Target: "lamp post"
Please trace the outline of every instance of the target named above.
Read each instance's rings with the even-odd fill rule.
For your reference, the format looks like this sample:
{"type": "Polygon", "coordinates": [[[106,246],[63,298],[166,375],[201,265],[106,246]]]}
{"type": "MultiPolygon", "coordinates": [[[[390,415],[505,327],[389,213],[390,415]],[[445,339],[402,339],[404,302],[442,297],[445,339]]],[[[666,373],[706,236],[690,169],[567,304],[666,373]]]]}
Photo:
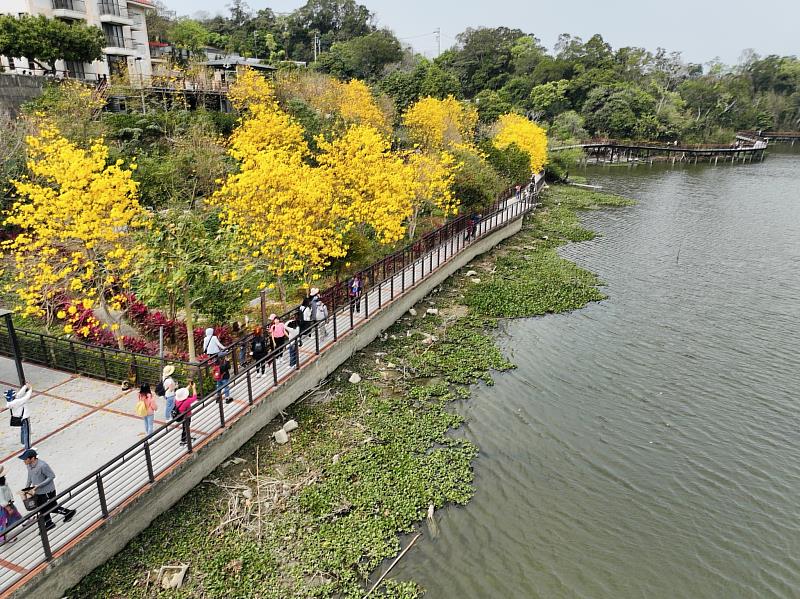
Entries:
{"type": "Polygon", "coordinates": [[[9,340],[16,368],[20,386],[24,385],[26,381],[22,361],[22,356],[17,336],[13,324],[12,317],[13,311],[5,309],[0,309],[0,316],[4,319],[9,336],[9,340]]]}
{"type": "Polygon", "coordinates": [[[146,114],[146,108],[144,91],[143,82],[142,70],[140,61],[144,60],[141,56],[137,56],[134,60],[137,70],[139,76],[140,92],[142,107],[143,114],[146,114]]]}

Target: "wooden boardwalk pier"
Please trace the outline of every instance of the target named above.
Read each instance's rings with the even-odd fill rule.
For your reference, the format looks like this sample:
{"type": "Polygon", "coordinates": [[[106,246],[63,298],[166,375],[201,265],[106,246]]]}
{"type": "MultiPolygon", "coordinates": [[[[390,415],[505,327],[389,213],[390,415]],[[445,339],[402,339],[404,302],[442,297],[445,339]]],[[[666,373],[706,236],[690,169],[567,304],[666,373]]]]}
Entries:
{"type": "Polygon", "coordinates": [[[754,160],[763,160],[767,144],[767,140],[756,137],[739,136],[735,142],[727,146],[721,145],[681,145],[665,143],[656,143],[633,141],[622,141],[610,139],[596,139],[581,143],[550,148],[551,152],[573,149],[583,149],[587,160],[592,159],[598,163],[644,162],[651,163],[655,161],[690,162],[706,161],[716,163],[721,162],[750,162],[754,160]]]}
{"type": "Polygon", "coordinates": [[[768,142],[789,143],[793,146],[796,142],[800,143],[800,131],[741,131],[737,133],[737,138],[759,138],[768,142]]]}

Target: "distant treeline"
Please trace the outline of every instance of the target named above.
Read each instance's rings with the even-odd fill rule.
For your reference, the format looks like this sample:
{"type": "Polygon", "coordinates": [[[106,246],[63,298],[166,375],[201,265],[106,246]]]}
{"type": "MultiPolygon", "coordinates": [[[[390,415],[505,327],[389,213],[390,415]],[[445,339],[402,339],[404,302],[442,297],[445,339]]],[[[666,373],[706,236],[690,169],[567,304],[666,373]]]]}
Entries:
{"type": "Polygon", "coordinates": [[[457,44],[432,61],[412,53],[389,30],[376,28],[373,13],[353,0],[311,0],[290,14],[277,15],[269,8],[253,12],[243,0],[233,0],[228,15],[201,19],[169,18],[164,10],[151,12],[147,20],[152,39],[173,43],[186,58],[207,45],[276,63],[285,60],[313,62],[316,44],[317,60],[312,67],[343,79],[362,78],[392,97],[399,113],[420,97],[451,95],[476,102],[482,121],[489,122],[512,109],[551,125],[551,135],[563,139],[593,135],[660,140],[704,141],[729,140],[732,129],[800,129],[800,61],[796,56],[760,56],[747,49],[738,65],[731,67],[715,61],[705,65],[683,62],[680,53],[632,47],[614,49],[598,34],[585,41],[567,34],[562,34],[551,52],[531,33],[508,27],[468,29],[457,36],[457,44]]]}

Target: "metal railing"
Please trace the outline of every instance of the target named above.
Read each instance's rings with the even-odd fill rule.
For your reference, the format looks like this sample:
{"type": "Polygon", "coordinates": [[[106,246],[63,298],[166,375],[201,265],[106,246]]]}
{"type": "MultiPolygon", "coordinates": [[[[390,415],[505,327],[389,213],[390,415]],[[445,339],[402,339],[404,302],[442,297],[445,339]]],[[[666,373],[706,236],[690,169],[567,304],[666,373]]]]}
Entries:
{"type": "Polygon", "coordinates": [[[39,568],[67,550],[77,538],[98,527],[131,498],[157,483],[160,477],[199,448],[209,443],[230,424],[249,412],[254,404],[270,401],[271,392],[347,334],[471,245],[478,239],[520,218],[534,207],[544,180],[538,178],[517,197],[505,196],[475,225],[463,217],[451,222],[412,245],[370,267],[372,283],[359,300],[358,312],[354,303],[344,299],[340,285],[326,291],[325,298],[336,305],[327,320],[316,322],[285,346],[273,350],[263,358],[240,369],[224,386],[204,395],[182,421],[172,420],[69,487],[55,498],[59,506],[77,510],[77,515],[68,523],[60,523],[49,532],[41,515],[54,506],[43,506],[26,514],[22,519],[4,531],[5,540],[0,546],[0,591],[5,591],[25,578],[36,574],[39,568]]]}

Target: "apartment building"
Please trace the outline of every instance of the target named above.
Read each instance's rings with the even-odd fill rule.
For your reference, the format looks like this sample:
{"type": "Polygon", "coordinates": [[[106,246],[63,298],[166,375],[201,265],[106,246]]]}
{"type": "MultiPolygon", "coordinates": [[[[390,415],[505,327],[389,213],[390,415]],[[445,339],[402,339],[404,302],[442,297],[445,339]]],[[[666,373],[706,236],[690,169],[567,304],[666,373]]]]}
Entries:
{"type": "MultiPolygon", "coordinates": [[[[0,13],[17,15],[25,13],[70,21],[79,20],[101,28],[105,35],[106,45],[103,49],[103,59],[89,63],[81,63],[58,61],[55,67],[57,76],[68,76],[89,80],[95,80],[126,72],[130,74],[131,82],[135,85],[138,81],[149,80],[152,70],[145,16],[145,10],[153,7],[152,0],[0,0],[0,13]]],[[[19,74],[44,74],[35,65],[23,57],[0,57],[0,63],[6,71],[19,74]]]]}

